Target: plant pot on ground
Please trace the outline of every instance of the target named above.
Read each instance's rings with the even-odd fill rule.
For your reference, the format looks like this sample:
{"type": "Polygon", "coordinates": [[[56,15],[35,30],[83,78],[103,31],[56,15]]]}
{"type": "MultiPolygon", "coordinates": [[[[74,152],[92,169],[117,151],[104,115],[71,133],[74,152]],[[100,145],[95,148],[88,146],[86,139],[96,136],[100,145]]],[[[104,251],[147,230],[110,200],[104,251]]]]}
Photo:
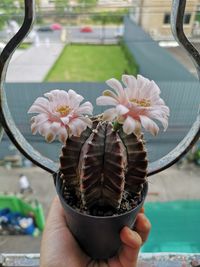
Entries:
{"type": "Polygon", "coordinates": [[[32,113],[41,113],[32,118],[31,127],[33,134],[39,132],[48,142],[52,142],[56,137],[64,144],[60,158],[60,168],[58,173],[54,176],[59,197],[65,210],[68,224],[71,231],[77,239],[82,248],[94,259],[106,259],[114,255],[120,247],[119,233],[124,225],[133,226],[136,216],[142,206],[147,193],[147,157],[144,145],[143,136],[141,132],[141,126],[155,136],[158,132],[159,128],[152,119],[156,119],[161,122],[166,130],[170,110],[159,96],[160,90],[155,83],[141,76],[135,77],[127,75],[123,75],[122,79],[127,88],[123,89],[122,85],[115,79],[108,80],[107,84],[112,87],[114,91],[106,90],[101,97],[97,98],[97,105],[111,105],[115,107],[105,111],[104,114],[89,118],[82,114],[92,114],[92,106],[90,102],[79,105],[84,98],[71,90],[67,92],[60,90],[54,90],[44,95],[49,99],[39,97],[28,111],[32,113]]]}

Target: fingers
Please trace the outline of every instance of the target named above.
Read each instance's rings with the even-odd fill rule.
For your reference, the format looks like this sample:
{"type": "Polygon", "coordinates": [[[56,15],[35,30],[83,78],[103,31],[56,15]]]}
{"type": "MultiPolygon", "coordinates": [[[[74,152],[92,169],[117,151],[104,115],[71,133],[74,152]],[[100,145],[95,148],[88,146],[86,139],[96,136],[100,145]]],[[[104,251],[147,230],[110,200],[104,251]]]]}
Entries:
{"type": "Polygon", "coordinates": [[[124,227],[120,233],[120,237],[123,244],[121,249],[117,256],[108,260],[108,265],[114,267],[136,267],[137,265],[138,254],[141,246],[142,244],[142,240],[140,236],[129,228],[128,227],[124,227]]]}
{"type": "Polygon", "coordinates": [[[47,230],[51,230],[51,228],[55,230],[55,227],[58,228],[66,227],[66,222],[63,208],[62,207],[59,199],[58,196],[56,196],[53,201],[50,208],[46,223],[45,229],[47,230]]]}
{"type": "Polygon", "coordinates": [[[82,251],[68,228],[67,225],[63,209],[61,205],[60,201],[57,196],[53,201],[47,219],[45,227],[43,234],[41,245],[41,250],[40,265],[41,267],[46,266],[54,266],[52,267],[59,266],[59,267],[66,266],[74,267],[77,266],[87,266],[88,258],[82,251]]]}
{"type": "Polygon", "coordinates": [[[123,267],[136,267],[137,265],[137,261],[140,248],[142,244],[142,240],[139,234],[127,227],[124,227],[121,232],[120,235],[121,240],[123,244],[122,248],[119,254],[119,261],[123,267]]]}
{"type": "Polygon", "coordinates": [[[135,225],[135,231],[132,231],[130,228],[126,227],[123,228],[120,234],[120,237],[123,244],[122,248],[118,255],[119,256],[114,258],[110,260],[109,261],[109,266],[118,267],[136,267],[138,258],[139,251],[142,245],[147,239],[150,231],[151,225],[149,221],[144,214],[144,209],[143,207],[137,217],[135,225]]]}
{"type": "Polygon", "coordinates": [[[143,213],[139,213],[137,217],[134,229],[140,236],[142,240],[142,244],[143,243],[147,240],[151,227],[151,224],[149,220],[147,218],[143,213]]]}
{"type": "Polygon", "coordinates": [[[140,213],[144,213],[145,212],[145,208],[143,206],[140,210],[140,213]]]}

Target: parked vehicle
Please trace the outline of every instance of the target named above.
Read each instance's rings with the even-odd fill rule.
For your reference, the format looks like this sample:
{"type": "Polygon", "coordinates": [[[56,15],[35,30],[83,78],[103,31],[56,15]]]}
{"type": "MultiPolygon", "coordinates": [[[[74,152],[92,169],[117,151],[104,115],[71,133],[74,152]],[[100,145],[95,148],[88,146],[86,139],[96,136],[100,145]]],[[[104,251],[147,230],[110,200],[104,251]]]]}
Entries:
{"type": "Polygon", "coordinates": [[[55,31],[60,30],[62,30],[62,28],[61,24],[57,23],[53,23],[50,27],[51,27],[51,29],[55,31]]]}
{"type": "Polygon", "coordinates": [[[93,31],[92,27],[89,26],[85,26],[81,28],[80,31],[81,32],[85,33],[89,33],[93,32],[93,31]]]}
{"type": "Polygon", "coordinates": [[[51,27],[52,26],[40,26],[37,30],[37,31],[42,32],[52,32],[53,31],[51,27]]]}

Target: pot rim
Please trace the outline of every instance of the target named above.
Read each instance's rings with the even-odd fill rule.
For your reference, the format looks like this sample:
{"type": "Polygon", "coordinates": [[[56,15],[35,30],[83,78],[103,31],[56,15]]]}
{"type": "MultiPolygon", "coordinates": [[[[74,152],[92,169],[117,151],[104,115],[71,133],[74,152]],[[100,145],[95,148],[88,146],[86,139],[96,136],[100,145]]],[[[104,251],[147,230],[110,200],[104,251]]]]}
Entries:
{"type": "MultiPolygon", "coordinates": [[[[139,204],[140,206],[144,201],[148,192],[148,182],[147,180],[144,184],[144,187],[142,191],[142,199],[137,206],[130,210],[121,214],[112,215],[108,216],[97,216],[93,215],[85,214],[77,210],[76,210],[67,203],[63,197],[59,189],[59,187],[58,189],[56,184],[56,187],[57,193],[61,199],[69,208],[69,209],[78,214],[83,216],[95,219],[96,218],[101,219],[105,219],[118,218],[131,213],[138,208],[139,204]]],[[[59,173],[56,174],[59,175],[59,173]]]]}

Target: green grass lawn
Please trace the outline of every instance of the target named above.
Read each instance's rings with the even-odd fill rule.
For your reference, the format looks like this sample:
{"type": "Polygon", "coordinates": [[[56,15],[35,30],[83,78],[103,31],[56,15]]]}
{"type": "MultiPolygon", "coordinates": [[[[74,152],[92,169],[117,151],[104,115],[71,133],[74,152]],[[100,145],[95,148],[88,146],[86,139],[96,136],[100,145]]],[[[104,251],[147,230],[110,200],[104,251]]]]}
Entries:
{"type": "Polygon", "coordinates": [[[135,75],[137,72],[137,67],[132,65],[128,64],[128,60],[125,55],[120,45],[70,45],[65,47],[63,51],[55,64],[50,71],[44,81],[53,82],[58,82],[71,81],[75,82],[86,81],[93,81],[97,82],[106,80],[113,77],[121,80],[121,75],[125,73],[135,75]]]}
{"type": "Polygon", "coordinates": [[[31,43],[21,43],[19,47],[19,49],[23,49],[23,50],[27,49],[31,47],[31,43]]]}

